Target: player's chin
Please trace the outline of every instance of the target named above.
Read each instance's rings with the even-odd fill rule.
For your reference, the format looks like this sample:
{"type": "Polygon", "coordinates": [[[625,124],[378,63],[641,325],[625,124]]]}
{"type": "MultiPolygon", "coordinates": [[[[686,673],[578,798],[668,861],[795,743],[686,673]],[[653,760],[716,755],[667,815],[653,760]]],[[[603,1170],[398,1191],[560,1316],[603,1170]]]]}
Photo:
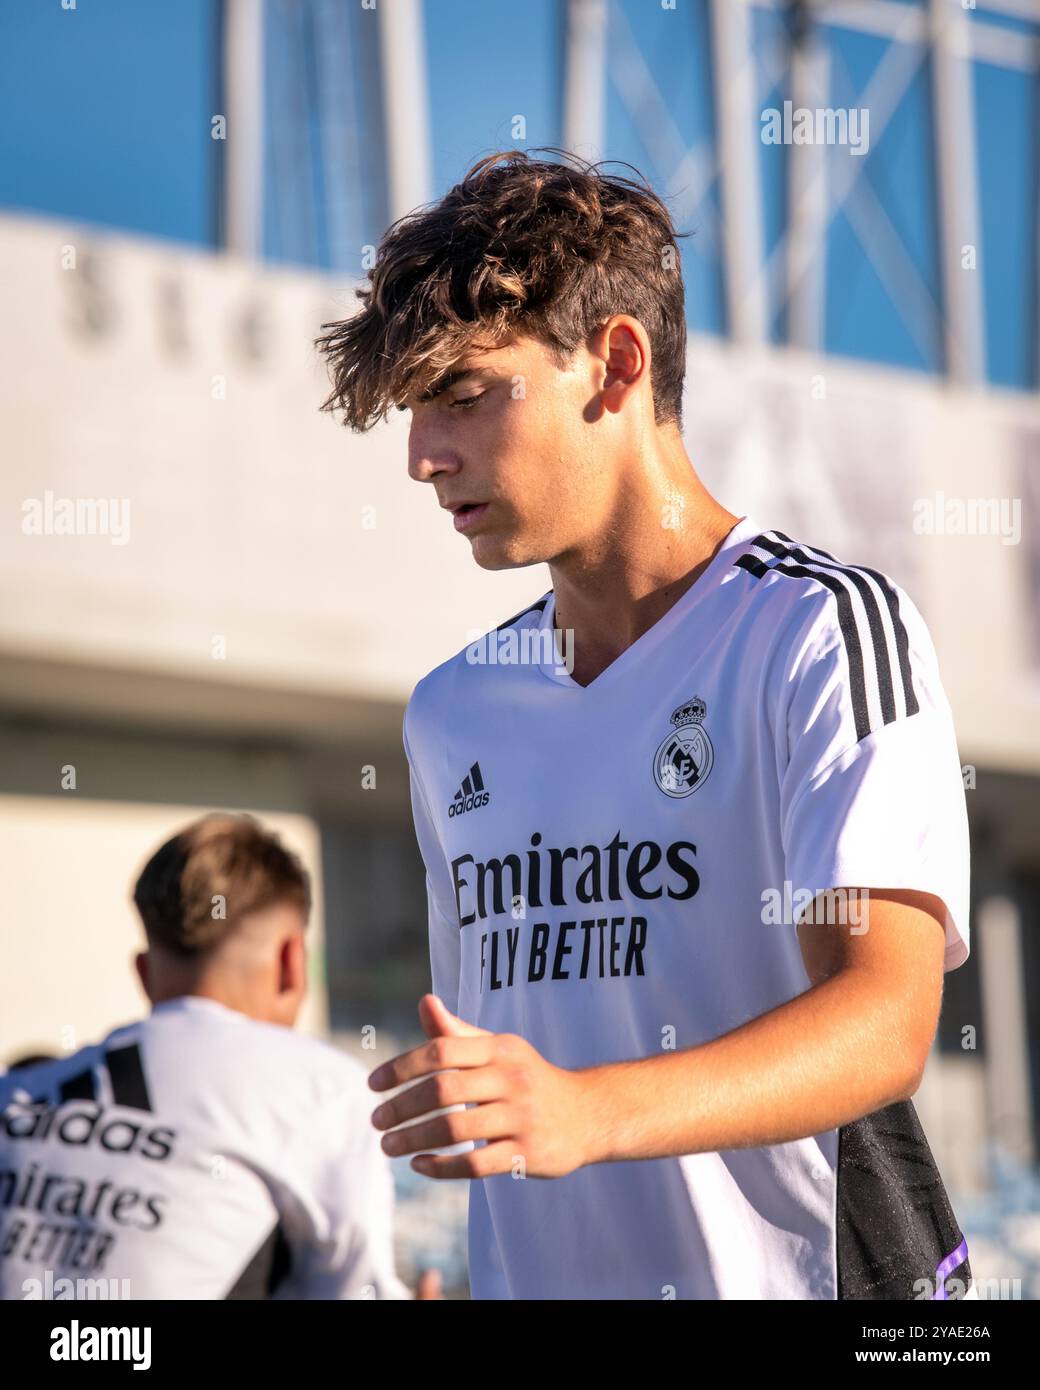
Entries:
{"type": "Polygon", "coordinates": [[[488,570],[502,570],[527,566],[538,562],[541,557],[532,553],[530,546],[524,544],[519,536],[499,533],[478,535],[471,538],[471,547],[473,559],[482,568],[488,570]]]}

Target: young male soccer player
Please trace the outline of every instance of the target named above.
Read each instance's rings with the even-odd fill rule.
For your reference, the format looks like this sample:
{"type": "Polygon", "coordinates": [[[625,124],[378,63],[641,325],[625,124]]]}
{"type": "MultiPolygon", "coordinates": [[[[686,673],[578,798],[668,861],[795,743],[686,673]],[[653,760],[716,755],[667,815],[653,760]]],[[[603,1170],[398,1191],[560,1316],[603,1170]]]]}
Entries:
{"type": "Polygon", "coordinates": [[[0,1299],[88,1297],[114,1279],[120,1296],[135,1299],[334,1299],[408,1296],[393,1272],[392,1187],[388,1164],[371,1129],[365,1075],[357,1062],[323,1043],[291,1031],[306,991],[305,929],[310,903],[308,876],[294,855],[249,816],[210,816],[186,828],[156,851],[136,882],[135,899],[149,942],[136,964],[152,1006],[150,1015],[67,1057],[0,1076],[0,1299]]]}
{"type": "Polygon", "coordinates": [[[968,956],[968,841],[957,747],[931,641],[916,607],[892,580],[725,508],[702,486],[683,448],[680,410],[685,361],[684,291],[670,215],[649,187],[570,159],[543,161],[512,151],[484,159],[437,204],[393,225],[383,239],[360,312],[321,338],[335,381],[326,406],[363,431],[395,404],[410,409],[409,474],[431,488],[486,570],[548,563],[553,589],[418,683],[404,721],[416,828],[427,871],[433,990],[419,1008],[430,1041],[379,1068],[369,1080],[378,1092],[416,1081],[374,1111],[385,1149],[433,1178],[470,1177],[470,1276],[476,1298],[900,1299],[961,1297],[972,1284],[966,1247],[912,1106],[936,1027],[944,974],[968,956]]]}

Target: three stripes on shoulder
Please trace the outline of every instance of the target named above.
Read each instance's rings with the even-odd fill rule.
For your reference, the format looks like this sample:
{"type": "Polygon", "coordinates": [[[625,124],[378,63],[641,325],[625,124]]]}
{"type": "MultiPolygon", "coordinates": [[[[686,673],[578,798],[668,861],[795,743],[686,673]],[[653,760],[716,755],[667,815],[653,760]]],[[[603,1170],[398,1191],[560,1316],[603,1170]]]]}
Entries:
{"type": "Polygon", "coordinates": [[[851,700],[858,742],[885,725],[918,712],[919,706],[913,683],[908,634],[900,612],[898,593],[889,578],[871,568],[841,564],[830,553],[797,542],[775,529],[758,535],[734,563],[758,580],[774,572],[796,581],[810,579],[826,587],[835,596],[838,621],[848,661],[851,700]]]}

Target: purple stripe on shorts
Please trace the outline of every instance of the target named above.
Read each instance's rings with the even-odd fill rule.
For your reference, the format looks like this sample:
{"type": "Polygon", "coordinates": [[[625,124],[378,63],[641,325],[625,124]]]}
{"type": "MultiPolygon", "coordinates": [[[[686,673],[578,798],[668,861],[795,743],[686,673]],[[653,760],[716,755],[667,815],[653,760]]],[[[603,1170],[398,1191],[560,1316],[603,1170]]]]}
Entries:
{"type": "Polygon", "coordinates": [[[947,1296],[945,1286],[946,1278],[967,1259],[968,1249],[966,1239],[962,1238],[960,1244],[946,1257],[939,1264],[936,1271],[936,1291],[933,1295],[933,1300],[945,1300],[947,1296]]]}

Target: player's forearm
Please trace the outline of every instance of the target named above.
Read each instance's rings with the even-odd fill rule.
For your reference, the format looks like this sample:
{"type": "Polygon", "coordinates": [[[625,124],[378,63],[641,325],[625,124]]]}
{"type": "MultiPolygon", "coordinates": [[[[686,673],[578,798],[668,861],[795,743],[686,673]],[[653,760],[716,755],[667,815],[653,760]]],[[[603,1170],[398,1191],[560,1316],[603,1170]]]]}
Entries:
{"type": "Polygon", "coordinates": [[[709,1043],[683,1051],[582,1071],[587,1103],[584,1109],[592,1162],[662,1157],[784,1142],[834,1128],[914,1093],[925,1058],[919,1028],[910,1027],[905,1001],[884,982],[856,971],[841,973],[778,1008],[709,1043]]]}

